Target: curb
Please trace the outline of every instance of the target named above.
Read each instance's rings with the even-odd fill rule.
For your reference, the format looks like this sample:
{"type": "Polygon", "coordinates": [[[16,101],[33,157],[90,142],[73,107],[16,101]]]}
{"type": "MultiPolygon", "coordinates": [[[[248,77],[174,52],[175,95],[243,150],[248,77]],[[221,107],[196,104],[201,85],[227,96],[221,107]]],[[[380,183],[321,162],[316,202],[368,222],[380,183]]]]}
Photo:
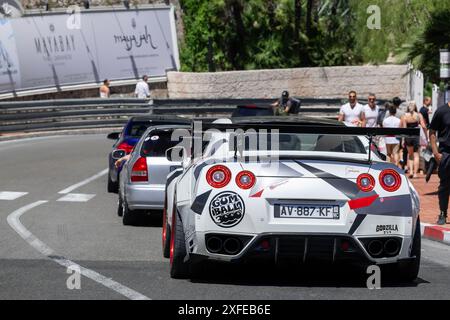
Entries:
{"type": "Polygon", "coordinates": [[[421,233],[422,237],[428,239],[450,245],[450,229],[446,228],[436,225],[425,223],[421,223],[421,233]]]}

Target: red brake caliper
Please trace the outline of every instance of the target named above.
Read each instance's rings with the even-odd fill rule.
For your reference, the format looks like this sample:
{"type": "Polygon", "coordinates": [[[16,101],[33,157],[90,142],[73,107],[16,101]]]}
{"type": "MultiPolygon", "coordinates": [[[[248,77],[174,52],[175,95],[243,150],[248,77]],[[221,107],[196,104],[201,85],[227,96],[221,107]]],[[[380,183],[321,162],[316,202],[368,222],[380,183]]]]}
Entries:
{"type": "Polygon", "coordinates": [[[166,238],[166,217],[167,219],[166,214],[166,207],[164,207],[163,212],[163,220],[162,237],[162,241],[163,251],[164,249],[166,238]]]}
{"type": "Polygon", "coordinates": [[[176,225],[175,227],[176,221],[176,210],[173,210],[172,219],[171,233],[170,246],[170,262],[172,265],[173,261],[174,246],[176,234],[176,225]]]}

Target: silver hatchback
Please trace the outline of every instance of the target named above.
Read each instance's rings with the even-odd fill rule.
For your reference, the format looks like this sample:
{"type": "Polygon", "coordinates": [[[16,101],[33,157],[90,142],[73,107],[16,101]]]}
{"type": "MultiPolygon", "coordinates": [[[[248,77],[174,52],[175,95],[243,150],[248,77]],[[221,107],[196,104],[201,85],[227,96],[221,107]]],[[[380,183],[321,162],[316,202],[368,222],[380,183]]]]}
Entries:
{"type": "Polygon", "coordinates": [[[166,150],[177,145],[180,141],[172,141],[172,134],[175,129],[182,129],[189,130],[190,126],[170,125],[162,125],[164,126],[149,127],[139,140],[132,152],[128,161],[124,164],[120,174],[119,196],[118,207],[118,215],[122,217],[124,225],[131,225],[135,223],[138,214],[147,212],[150,210],[162,210],[164,206],[165,188],[167,176],[171,171],[181,167],[181,163],[170,161],[166,158],[166,150]]]}

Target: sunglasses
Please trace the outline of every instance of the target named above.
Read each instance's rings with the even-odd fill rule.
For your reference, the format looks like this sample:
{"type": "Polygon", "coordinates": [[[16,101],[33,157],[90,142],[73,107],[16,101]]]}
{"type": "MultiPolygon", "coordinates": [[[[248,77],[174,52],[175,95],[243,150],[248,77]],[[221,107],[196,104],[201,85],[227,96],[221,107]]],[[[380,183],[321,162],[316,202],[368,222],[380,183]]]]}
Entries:
{"type": "Polygon", "coordinates": [[[352,95],[350,96],[348,97],[350,98],[356,98],[356,96],[352,95]]]}

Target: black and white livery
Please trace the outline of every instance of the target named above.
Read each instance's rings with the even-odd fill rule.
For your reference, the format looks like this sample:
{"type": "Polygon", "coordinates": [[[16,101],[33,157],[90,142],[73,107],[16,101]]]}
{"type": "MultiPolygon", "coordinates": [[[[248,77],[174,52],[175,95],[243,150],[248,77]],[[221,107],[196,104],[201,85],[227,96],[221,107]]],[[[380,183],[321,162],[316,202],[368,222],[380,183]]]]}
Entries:
{"type": "Polygon", "coordinates": [[[255,259],[264,259],[280,263],[307,263],[316,261],[335,263],[355,262],[364,264],[391,265],[402,280],[414,280],[419,272],[421,243],[418,193],[400,169],[385,161],[372,142],[372,138],[378,135],[419,135],[418,129],[349,128],[335,121],[299,118],[294,121],[281,116],[269,118],[233,119],[207,125],[202,131],[215,130],[206,134],[210,143],[203,145],[201,155],[186,149],[181,169],[171,173],[167,179],[163,226],[163,249],[165,257],[170,257],[172,278],[189,277],[205,259],[233,262],[255,259]]]}

